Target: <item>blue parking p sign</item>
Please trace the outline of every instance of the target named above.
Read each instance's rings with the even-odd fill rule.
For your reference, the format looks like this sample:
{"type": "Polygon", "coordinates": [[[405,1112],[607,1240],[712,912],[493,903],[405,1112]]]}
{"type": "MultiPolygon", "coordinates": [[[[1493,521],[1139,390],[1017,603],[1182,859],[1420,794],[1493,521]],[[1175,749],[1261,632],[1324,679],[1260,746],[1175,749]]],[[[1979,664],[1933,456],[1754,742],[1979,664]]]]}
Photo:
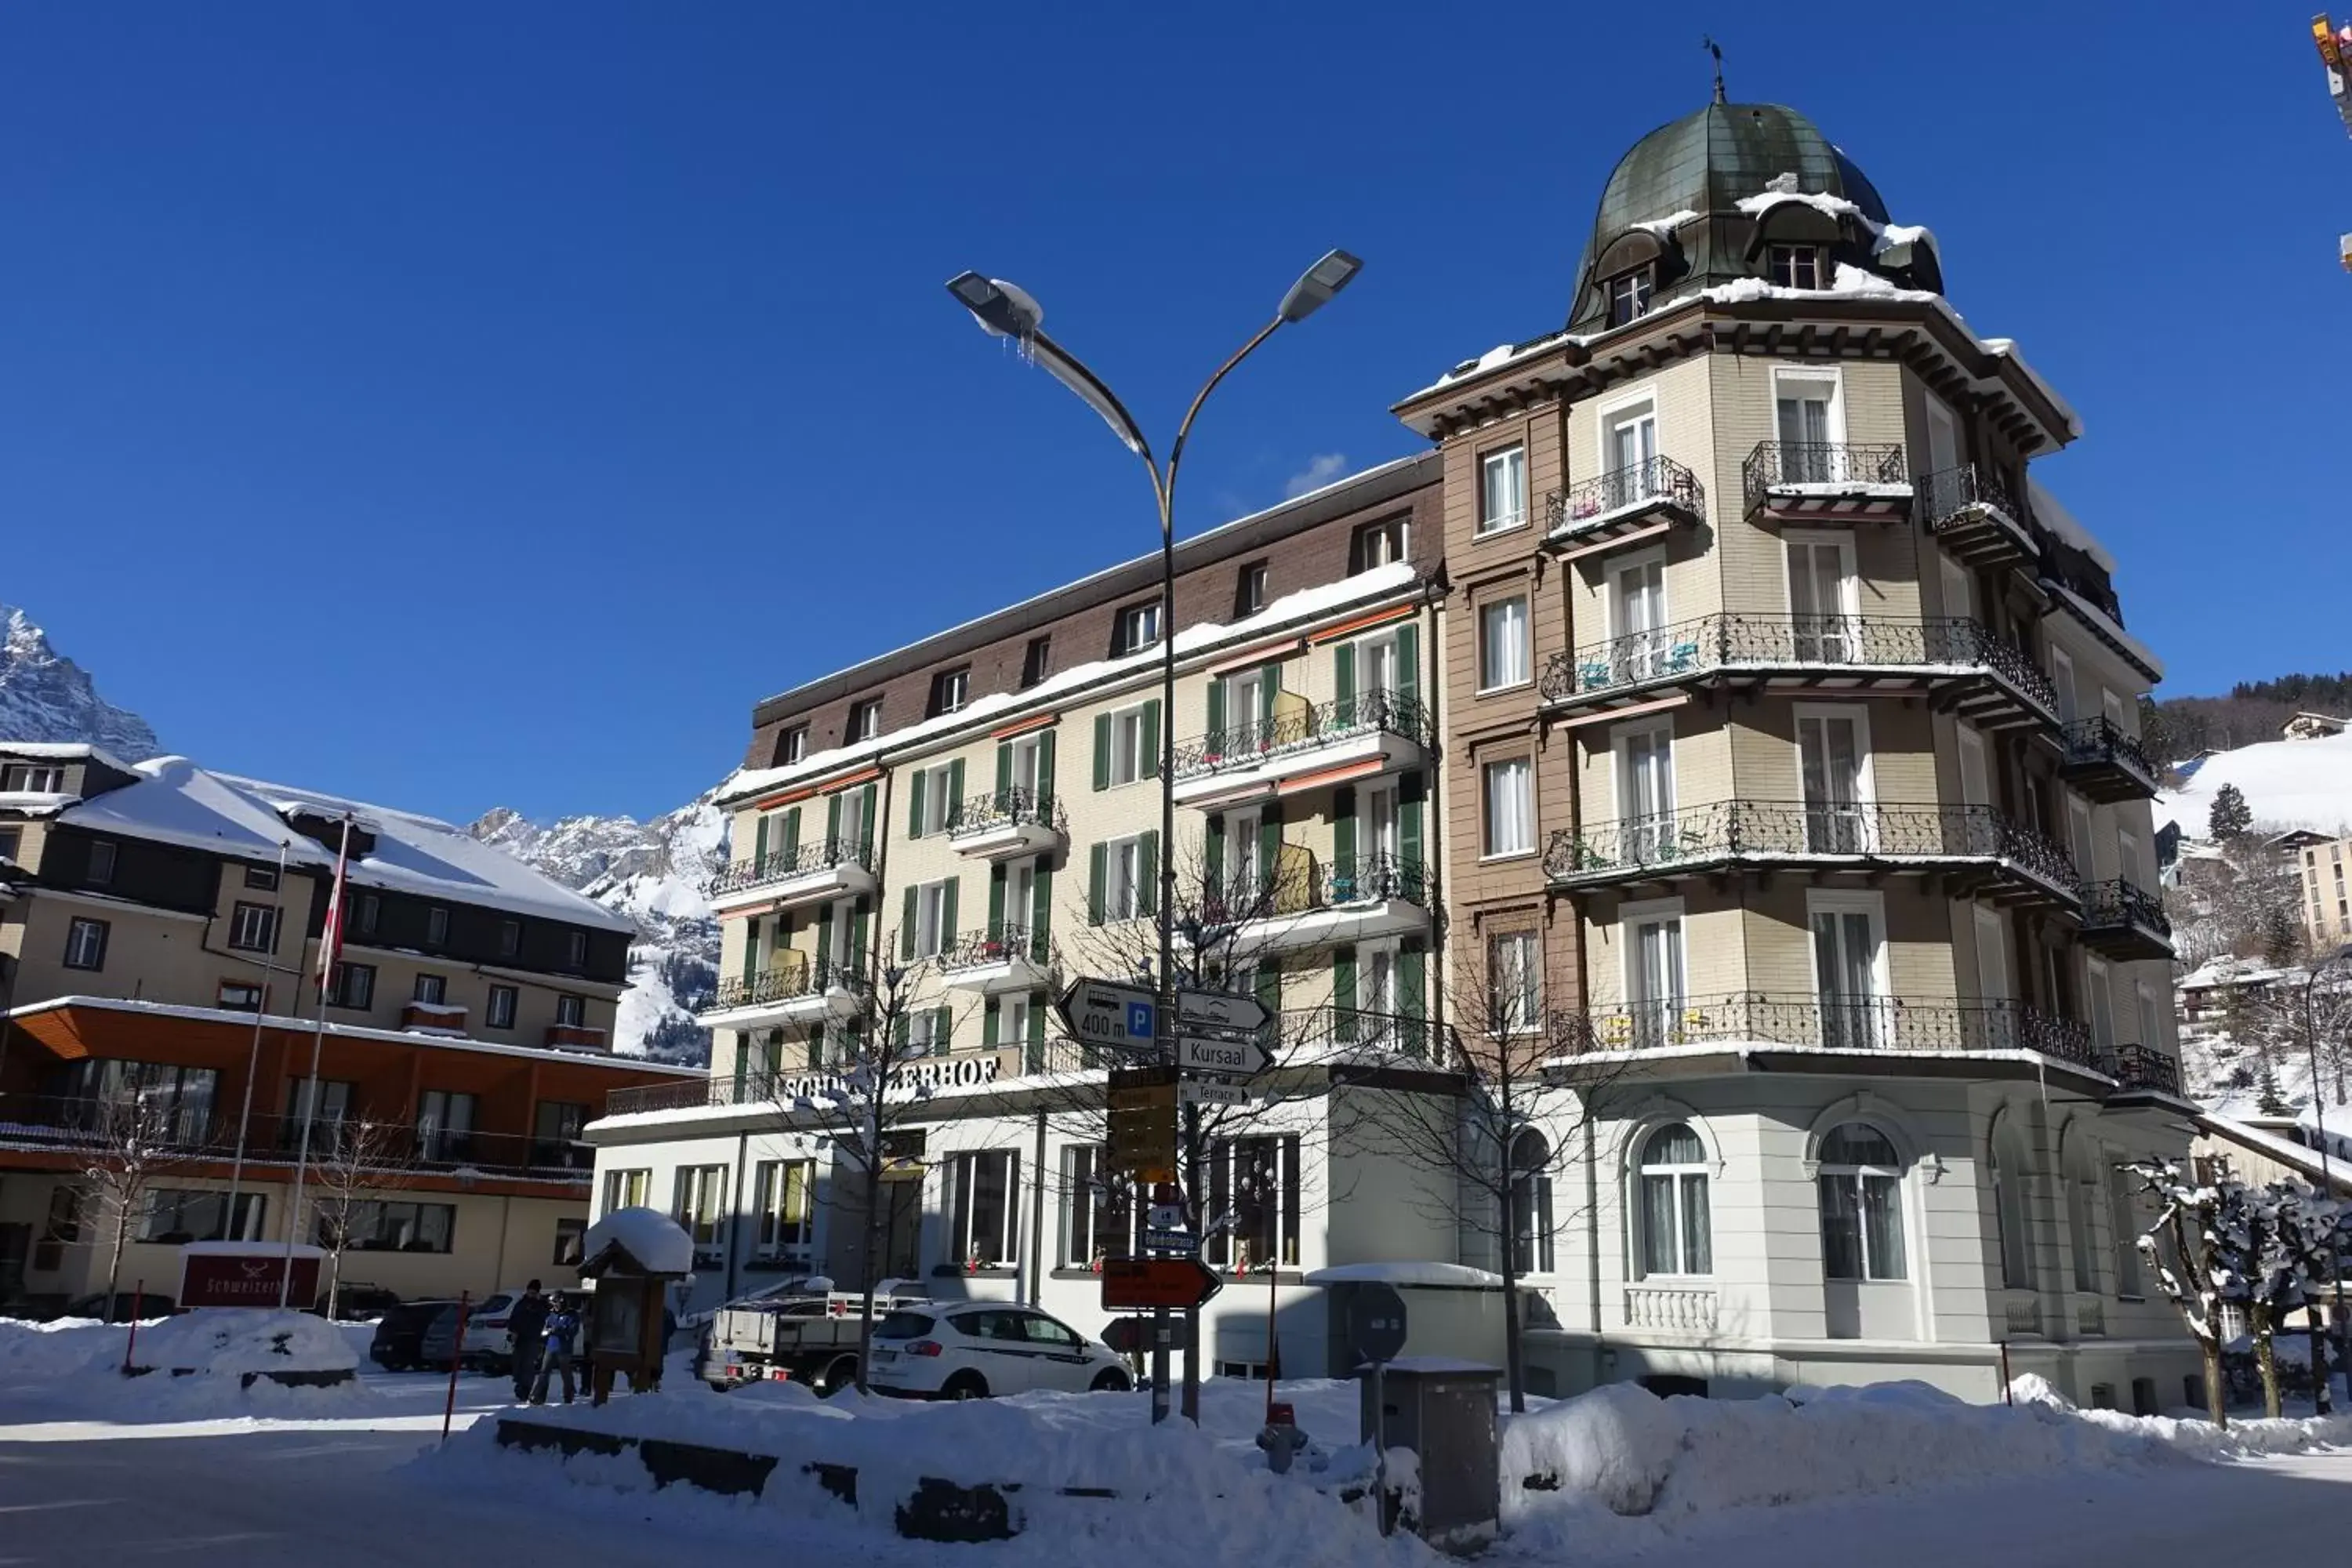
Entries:
{"type": "Polygon", "coordinates": [[[1153,1007],[1150,1003],[1130,1003],[1128,1007],[1127,1032],[1132,1039],[1150,1039],[1155,1036],[1153,1007]]]}

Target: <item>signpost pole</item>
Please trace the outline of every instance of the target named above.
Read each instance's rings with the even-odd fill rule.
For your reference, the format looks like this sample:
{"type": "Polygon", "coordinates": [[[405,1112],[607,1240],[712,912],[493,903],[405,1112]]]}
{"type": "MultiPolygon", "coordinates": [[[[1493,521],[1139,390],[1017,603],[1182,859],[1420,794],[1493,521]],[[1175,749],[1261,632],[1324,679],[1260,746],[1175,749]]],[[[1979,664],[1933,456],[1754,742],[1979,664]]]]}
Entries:
{"type": "Polygon", "coordinates": [[[461,1291],[445,1405],[445,1416],[441,1437],[445,1446],[448,1436],[454,1411],[454,1405],[464,1343],[464,1334],[470,1304],[468,1292],[461,1291]]]}

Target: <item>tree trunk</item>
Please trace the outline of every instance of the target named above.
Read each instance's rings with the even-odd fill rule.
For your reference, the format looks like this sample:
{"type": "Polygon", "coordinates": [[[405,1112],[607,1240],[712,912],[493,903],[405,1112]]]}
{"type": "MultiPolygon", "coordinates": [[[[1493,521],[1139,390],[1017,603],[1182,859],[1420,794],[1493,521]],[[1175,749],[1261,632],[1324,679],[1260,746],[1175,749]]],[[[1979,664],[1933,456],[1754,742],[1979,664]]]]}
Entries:
{"type": "Polygon", "coordinates": [[[2221,1347],[2217,1339],[2200,1337],[2200,1342],[2209,1416],[2217,1426],[2227,1427],[2226,1390],[2221,1347]]]}
{"type": "MultiPolygon", "coordinates": [[[[342,1249],[340,1243],[329,1255],[330,1277],[327,1297],[327,1317],[330,1321],[335,1321],[339,1303],[341,1258],[342,1249]]],[[[340,1238],[342,1227],[338,1226],[338,1235],[340,1238]]]]}
{"type": "Polygon", "coordinates": [[[865,1176],[866,1207],[862,1293],[856,1385],[861,1396],[869,1393],[869,1369],[878,1265],[877,1257],[884,1227],[881,1222],[882,1183],[880,1179],[878,1150],[869,1145],[865,1176]]]}
{"type": "Polygon", "coordinates": [[[115,1298],[119,1289],[120,1266],[127,1238],[129,1209],[128,1203],[117,1205],[117,1215],[113,1228],[106,1298],[102,1310],[104,1321],[112,1322],[115,1306],[115,1298]]]}
{"type": "Polygon", "coordinates": [[[2332,1373],[2327,1356],[2327,1335],[2324,1326],[2325,1315],[2321,1303],[2315,1300],[2306,1302],[2307,1321],[2311,1324],[2308,1339],[2310,1363],[2313,1370],[2315,1415],[2326,1415],[2332,1413],[2332,1373]]]}
{"type": "Polygon", "coordinates": [[[2270,1312],[2266,1306],[2255,1306],[2248,1312],[2249,1325],[2255,1345],[2257,1363],[2262,1384],[2265,1415],[2275,1420],[2284,1413],[2275,1353],[2274,1333],[2270,1312]]]}
{"type": "Polygon", "coordinates": [[[1517,1224],[1515,1184],[1509,1180],[1509,1156],[1507,1145],[1500,1205],[1499,1270],[1503,1282],[1506,1346],[1506,1371],[1510,1409],[1514,1415],[1524,1414],[1526,1409],[1516,1250],[1517,1224]]]}

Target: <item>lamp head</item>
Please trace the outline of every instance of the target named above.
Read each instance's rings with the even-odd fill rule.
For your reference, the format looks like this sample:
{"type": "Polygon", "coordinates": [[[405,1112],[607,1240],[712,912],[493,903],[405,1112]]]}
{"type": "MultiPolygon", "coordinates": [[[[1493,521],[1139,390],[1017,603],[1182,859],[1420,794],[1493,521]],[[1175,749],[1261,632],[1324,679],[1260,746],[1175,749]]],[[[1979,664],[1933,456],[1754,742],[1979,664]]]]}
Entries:
{"type": "Polygon", "coordinates": [[[1360,258],[1341,249],[1333,249],[1318,261],[1293,286],[1279,306],[1280,320],[1292,324],[1301,321],[1321,307],[1350,282],[1363,266],[1360,258]]]}
{"type": "Polygon", "coordinates": [[[999,337],[1026,338],[1035,333],[1042,322],[1042,308],[1034,298],[1015,285],[968,270],[949,280],[947,289],[973,316],[985,331],[999,337]]]}

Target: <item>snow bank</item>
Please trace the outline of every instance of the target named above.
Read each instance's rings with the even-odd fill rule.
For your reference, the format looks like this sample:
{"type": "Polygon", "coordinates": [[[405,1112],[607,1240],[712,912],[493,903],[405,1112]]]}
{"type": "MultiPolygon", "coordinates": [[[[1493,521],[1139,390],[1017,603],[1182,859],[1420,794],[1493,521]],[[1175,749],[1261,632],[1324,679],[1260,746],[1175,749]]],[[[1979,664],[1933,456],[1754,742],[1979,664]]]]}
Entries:
{"type": "Polygon", "coordinates": [[[286,1387],[258,1374],[247,1388],[247,1373],[355,1371],[362,1359],[351,1329],[306,1313],[212,1308],[140,1324],[134,1343],[128,1325],[78,1319],[37,1324],[0,1319],[0,1387],[17,1387],[49,1403],[108,1419],[183,1420],[228,1415],[365,1415],[376,1405],[374,1392],[356,1380],[322,1387],[286,1387]],[[121,1373],[127,1351],[134,1366],[152,1370],[130,1378],[121,1373]]]}
{"type": "Polygon", "coordinates": [[[2210,803],[2222,785],[2233,784],[2242,791],[2258,824],[2312,827],[2333,834],[2352,830],[2352,733],[2309,740],[2264,742],[2225,752],[2205,759],[2179,789],[2158,795],[2153,810],[2157,826],[2176,822],[2185,836],[2201,837],[2206,833],[2210,803]]]}
{"type": "Polygon", "coordinates": [[[582,1258],[593,1261],[610,1246],[619,1245],[650,1273],[684,1275],[692,1271],[694,1248],[690,1236],[672,1217],[648,1206],[635,1206],[614,1210],[590,1227],[583,1239],[582,1258]]]}
{"type": "Polygon", "coordinates": [[[132,1365],[221,1378],[279,1372],[325,1373],[355,1371],[361,1361],[341,1326],[307,1312],[227,1308],[196,1310],[142,1328],[131,1353],[132,1365]]]}

